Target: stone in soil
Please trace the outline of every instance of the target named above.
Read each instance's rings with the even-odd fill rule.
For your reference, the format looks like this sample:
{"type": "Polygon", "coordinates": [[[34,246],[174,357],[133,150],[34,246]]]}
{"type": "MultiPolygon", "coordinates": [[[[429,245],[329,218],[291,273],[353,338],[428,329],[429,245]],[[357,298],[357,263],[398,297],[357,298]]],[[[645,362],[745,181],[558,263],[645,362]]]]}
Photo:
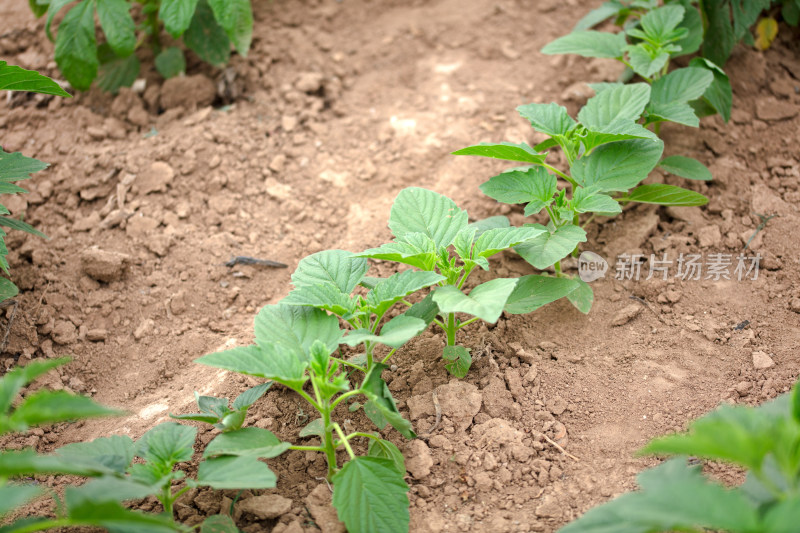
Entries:
{"type": "Polygon", "coordinates": [[[613,318],[612,322],[612,326],[621,326],[627,323],[634,318],[641,312],[642,308],[641,304],[630,304],[617,312],[613,318]]]}
{"type": "Polygon", "coordinates": [[[311,492],[306,499],[306,505],[317,527],[324,533],[345,533],[346,529],[343,523],[339,522],[337,512],[331,502],[331,493],[326,483],[322,483],[311,492]]]}
{"type": "Polygon", "coordinates": [[[431,456],[430,450],[425,442],[416,438],[406,445],[405,462],[407,471],[416,479],[423,479],[430,475],[433,464],[433,460],[431,456]]]}
{"type": "Polygon", "coordinates": [[[198,108],[209,106],[215,99],[217,95],[217,91],[214,82],[204,75],[198,74],[191,76],[179,76],[171,78],[165,81],[161,89],[160,102],[162,108],[167,109],[180,107],[189,108],[198,108]]]}
{"type": "Polygon", "coordinates": [[[256,496],[243,501],[238,504],[238,507],[242,512],[254,515],[256,518],[264,520],[277,518],[287,513],[291,510],[292,500],[276,494],[264,494],[266,495],[256,496]]]}
{"type": "Polygon", "coordinates": [[[81,252],[81,264],[84,273],[97,281],[110,282],[119,280],[127,269],[130,261],[130,256],[116,252],[105,251],[95,246],[81,252]]]}
{"type": "Polygon", "coordinates": [[[756,370],[764,370],[770,368],[776,364],[769,355],[763,351],[752,351],[752,357],[753,365],[756,370]]]}

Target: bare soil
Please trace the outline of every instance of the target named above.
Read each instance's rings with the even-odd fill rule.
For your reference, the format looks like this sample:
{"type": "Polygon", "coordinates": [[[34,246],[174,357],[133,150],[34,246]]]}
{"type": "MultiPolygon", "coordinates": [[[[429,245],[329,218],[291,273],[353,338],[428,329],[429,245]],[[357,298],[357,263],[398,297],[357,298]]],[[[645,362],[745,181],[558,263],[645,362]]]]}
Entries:
{"type": "MultiPolygon", "coordinates": [[[[481,141],[534,141],[532,130],[513,110],[520,103],[557,101],[575,112],[591,93],[582,81],[614,81],[620,70],[609,61],[540,55],[541,46],[567,31],[590,7],[574,0],[505,0],[257,1],[254,49],[221,72],[189,60],[191,78],[165,83],[150,69],[143,94],[125,90],[115,97],[94,90],[69,100],[18,94],[0,100],[0,145],[52,164],[27,183],[32,193],[13,199],[10,209],[51,236],[47,241],[13,231],[8,238],[12,276],[22,290],[2,364],[4,369],[37,358],[70,355],[75,361],[37,384],[91,395],[100,402],[128,410],[129,416],[62,425],[6,440],[6,447],[34,446],[42,453],[67,443],[112,434],[138,436],[173,413],[191,412],[194,392],[232,397],[257,382],[191,363],[195,358],[227,345],[250,343],[255,312],[287,295],[292,270],[305,255],[331,247],[357,251],[386,242],[389,205],[402,187],[421,185],[452,197],[476,219],[503,213],[522,224],[522,211],[499,205],[479,192],[478,185],[503,168],[502,163],[448,155],[452,150],[481,141]],[[289,268],[223,265],[241,255],[280,261],[289,268]]],[[[688,184],[711,198],[704,208],[667,209],[641,205],[594,226],[586,247],[612,260],[619,254],[740,253],[764,215],[776,215],[752,241],[746,254],[762,256],[758,279],[616,281],[612,273],[593,284],[597,300],[588,316],[561,300],[527,316],[503,316],[496,326],[468,326],[459,341],[472,348],[477,362],[465,380],[451,380],[440,361],[442,334],[431,330],[399,350],[385,379],[420,434],[435,423],[434,390],[444,416],[430,438],[407,442],[390,429],[383,433],[407,453],[413,531],[553,531],[589,508],[635,486],[635,474],[658,461],[633,455],[649,438],[679,429],[723,402],[755,404],[789,390],[800,372],[800,265],[797,254],[800,196],[800,42],[790,28],[781,27],[778,41],[764,54],[739,46],[727,66],[734,88],[734,115],[727,126],[717,117],[704,119],[700,128],[665,128],[666,152],[696,157],[712,168],[714,182],[688,184]],[[540,435],[560,443],[567,456],[540,435]]],[[[280,477],[274,494],[291,499],[290,511],[266,521],[235,506],[236,523],[246,532],[343,531],[330,515],[323,457],[311,453],[291,452],[268,462],[280,477]]],[[[42,26],[22,2],[0,1],[0,59],[59,77],[42,26]]],[[[294,394],[275,386],[253,409],[248,421],[293,442],[310,415],[294,394]]],[[[225,509],[236,494],[193,490],[178,504],[177,515],[189,525],[225,509]]],[[[511,253],[493,260],[494,272],[506,277],[532,273],[528,265],[511,253]]],[[[338,413],[356,428],[371,428],[363,413],[338,413]]],[[[709,465],[721,477],[735,481],[736,471],[709,465]]],[[[199,440],[206,444],[215,434],[202,427],[199,440]]],[[[157,510],[155,500],[144,500],[138,507],[157,510]]],[[[375,265],[375,272],[390,273],[392,265],[375,265]]]]}

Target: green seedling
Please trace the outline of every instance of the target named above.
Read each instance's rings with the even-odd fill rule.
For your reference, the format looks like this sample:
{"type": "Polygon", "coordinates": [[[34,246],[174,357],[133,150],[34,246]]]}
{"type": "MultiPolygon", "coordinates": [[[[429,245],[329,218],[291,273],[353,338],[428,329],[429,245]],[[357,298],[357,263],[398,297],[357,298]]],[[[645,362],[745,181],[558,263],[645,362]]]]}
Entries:
{"type": "MultiPolygon", "coordinates": [[[[657,133],[662,122],[668,121],[694,127],[698,126],[700,117],[717,113],[727,122],[730,118],[732,92],[729,79],[718,64],[707,58],[693,58],[687,67],[669,72],[670,59],[695,52],[703,41],[703,24],[697,9],[688,3],[675,1],[658,8],[654,2],[634,2],[629,5],[611,1],[599,9],[599,14],[590,13],[588,21],[579,24],[580,28],[615,15],[618,22],[625,25],[624,31],[616,33],[579,29],[550,43],[541,50],[546,54],[575,54],[585,57],[616,59],[627,66],[627,79],[636,74],[653,87],[647,104],[643,110],[642,121],[645,126],[653,124],[657,133]]],[[[608,84],[592,84],[596,91],[602,90],[608,84]]]]}
{"type": "Polygon", "coordinates": [[[408,311],[438,325],[447,334],[443,355],[448,371],[459,378],[465,376],[472,362],[469,350],[456,344],[456,332],[479,319],[494,324],[505,310],[511,313],[526,313],[563,296],[576,289],[578,285],[569,280],[559,281],[542,276],[527,276],[519,279],[497,278],[478,285],[465,294],[466,281],[477,267],[489,271],[489,258],[502,251],[540,237],[547,231],[541,227],[510,228],[507,220],[493,219],[475,224],[469,224],[467,211],[460,210],[451,199],[429,190],[414,187],[405,189],[399,193],[390,211],[389,226],[395,238],[392,242],[356,255],[360,257],[393,261],[409,265],[423,272],[437,274],[439,278],[431,295],[408,311]],[[466,321],[459,318],[460,314],[471,315],[466,321]]]}
{"type": "MultiPolygon", "coordinates": [[[[521,162],[527,166],[513,168],[492,178],[480,187],[485,194],[502,203],[525,204],[524,214],[531,217],[545,211],[549,220],[546,224],[527,224],[539,231],[533,238],[515,246],[515,250],[529,263],[539,270],[553,267],[557,278],[567,277],[562,270],[560,261],[571,254],[577,255],[580,243],[587,241],[585,227],[596,215],[613,216],[621,213],[623,205],[635,202],[663,205],[696,206],[707,204],[707,198],[697,192],[667,184],[640,184],[658,164],[690,179],[709,179],[710,175],[704,166],[694,160],[675,156],[660,161],[664,144],[654,133],[638,122],[652,98],[653,87],[645,83],[607,85],[580,110],[575,121],[564,107],[556,104],[529,104],[518,107],[519,114],[549,138],[533,148],[524,143],[484,143],[459,150],[453,154],[480,156],[521,162]],[[548,153],[540,151],[557,146],[564,153],[568,168],[560,170],[546,162],[548,153]]],[[[565,296],[582,312],[588,313],[594,299],[589,284],[575,278],[578,287],[565,296]]]]}
{"type": "MultiPolygon", "coordinates": [[[[352,388],[342,360],[331,356],[342,337],[336,316],[312,307],[281,304],[266,307],[256,318],[255,345],[235,348],[201,357],[199,363],[277,382],[296,392],[320,415],[300,431],[299,437],[319,436],[321,442],[317,445],[292,445],[289,449],[324,453],[328,466],[328,480],[333,486],[333,504],[348,530],[354,533],[365,533],[374,531],[407,532],[409,523],[408,498],[403,456],[393,444],[370,433],[354,432],[345,435],[340,425],[332,419],[338,404],[356,396],[363,396],[406,438],[415,438],[410,423],[401,416],[381,375],[386,366],[375,361],[358,388],[352,388]],[[357,456],[349,442],[358,437],[369,439],[367,456],[357,456]],[[340,448],[345,448],[348,459],[340,469],[335,451],[340,448]]],[[[261,442],[254,437],[249,443],[256,449],[261,446],[261,442]]],[[[220,438],[234,433],[223,433],[220,438]]],[[[243,428],[240,432],[255,428],[243,428]]]]}
{"type": "Polygon", "coordinates": [[[143,46],[149,46],[154,53],[156,69],[166,78],[176,76],[186,70],[186,64],[183,51],[177,46],[164,47],[161,38],[162,27],[174,40],[182,39],[184,44],[204,61],[213,65],[223,65],[229,60],[231,43],[241,55],[246,56],[252,40],[253,16],[249,0],[81,0],[70,7],[60,24],[54,40],[51,30],[53,18],[73,0],[29,0],[30,6],[37,18],[47,14],[45,28],[48,38],[55,41],[55,59],[64,76],[75,89],[87,90],[99,74],[98,84],[102,89],[116,93],[120,87],[130,86],[139,75],[140,62],[135,52],[143,46]],[[105,36],[105,42],[98,45],[95,27],[95,15],[105,36]],[[140,4],[141,21],[135,22],[130,11],[134,4],[140,4]]]}
{"type": "Polygon", "coordinates": [[[224,433],[241,429],[246,418],[249,407],[256,401],[263,396],[272,384],[271,381],[246,390],[235,399],[231,408],[227,399],[207,396],[202,396],[195,392],[195,397],[200,413],[177,415],[169,414],[173,419],[198,421],[207,423],[224,433]]]}
{"type": "MultiPolygon", "coordinates": [[[[51,79],[36,72],[23,69],[17,66],[8,65],[5,61],[0,61],[0,90],[37,92],[44,94],[72,97],[51,79]]],[[[28,192],[14,183],[29,178],[32,174],[45,169],[48,165],[38,160],[26,157],[19,152],[7,153],[0,148],[0,194],[14,194],[28,192]]],[[[8,228],[21,230],[38,236],[45,237],[45,235],[23,221],[6,216],[10,214],[7,208],[0,204],[0,226],[8,228]]],[[[4,277],[0,277],[0,303],[9,300],[18,294],[18,288],[11,281],[4,277]]],[[[7,258],[8,251],[5,245],[5,231],[0,228],[0,268],[4,273],[9,274],[9,266],[7,258]]]]}
{"type": "Polygon", "coordinates": [[[800,383],[793,391],[759,407],[723,406],[716,411],[695,421],[687,434],[676,434],[654,440],[640,452],[648,454],[682,455],[638,475],[640,491],[623,495],[586,513],[582,517],[561,529],[559,533],[649,533],[673,531],[699,532],[712,531],[735,533],[787,533],[797,531],[800,517],[800,383]],[[685,456],[732,463],[747,470],[746,479],[740,487],[728,488],[704,475],[699,465],[689,466],[685,456]]]}

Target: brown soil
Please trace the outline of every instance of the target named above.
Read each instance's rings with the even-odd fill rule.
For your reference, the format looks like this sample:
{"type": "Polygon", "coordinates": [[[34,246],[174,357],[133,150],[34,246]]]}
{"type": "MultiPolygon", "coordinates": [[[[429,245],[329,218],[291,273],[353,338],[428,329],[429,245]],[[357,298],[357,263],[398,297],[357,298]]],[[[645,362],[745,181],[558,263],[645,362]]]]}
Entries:
{"type": "MultiPolygon", "coordinates": [[[[589,93],[579,81],[613,80],[620,71],[607,61],[540,55],[541,46],[567,31],[588,8],[575,1],[543,0],[533,7],[519,0],[255,1],[256,35],[248,58],[236,57],[225,72],[189,65],[197,77],[167,86],[150,70],[143,95],[124,90],[116,99],[95,90],[68,100],[18,94],[0,101],[1,145],[52,164],[26,184],[32,190],[8,206],[52,237],[47,241],[13,231],[8,238],[12,276],[22,289],[3,368],[35,358],[71,355],[75,361],[41,383],[90,395],[105,404],[125,408],[131,415],[39,430],[5,445],[33,445],[43,452],[67,443],[115,433],[137,437],[172,413],[191,411],[194,391],[231,397],[256,382],[191,363],[197,357],[226,345],[251,342],[254,313],[288,293],[290,273],[304,255],[331,247],[358,251],[386,241],[388,208],[399,189],[415,184],[451,196],[475,218],[506,213],[519,225],[523,215],[480,194],[477,186],[503,167],[502,163],[450,156],[452,150],[480,141],[530,140],[532,130],[513,110],[522,103],[557,101],[575,111],[589,93]],[[238,254],[286,262],[288,269],[222,265],[238,254]]],[[[776,215],[749,246],[763,258],[756,281],[596,281],[594,309],[586,317],[562,300],[528,316],[504,316],[495,327],[470,326],[459,341],[473,348],[477,363],[464,381],[451,381],[440,360],[441,333],[429,332],[400,350],[386,379],[420,434],[434,424],[433,389],[445,415],[430,438],[407,443],[392,430],[383,433],[407,452],[413,531],[552,531],[598,503],[635,487],[635,473],[657,461],[633,455],[648,439],[678,429],[722,402],[757,403],[790,389],[800,370],[800,269],[796,249],[799,215],[800,41],[782,26],[778,42],[764,54],[738,47],[727,68],[734,82],[734,120],[704,119],[700,129],[666,128],[666,152],[694,156],[711,166],[714,182],[690,184],[712,199],[703,209],[660,209],[641,205],[593,229],[587,247],[608,258],[620,253],[739,253],[760,222],[755,214],[776,215]],[[755,369],[753,352],[765,353],[775,365],[755,369]],[[542,433],[563,445],[574,460],[549,444],[542,433]]],[[[337,531],[324,517],[323,458],[292,451],[268,463],[280,476],[276,494],[292,499],[291,511],[272,521],[237,512],[238,525],[246,531],[337,531]]],[[[2,3],[1,59],[56,76],[51,47],[24,2],[2,3]]],[[[293,441],[308,415],[296,396],[276,387],[254,407],[249,422],[293,441]]],[[[177,510],[189,525],[219,510],[224,495],[194,490],[177,510]]],[[[516,276],[532,272],[522,260],[508,253],[492,261],[496,274],[516,276]]],[[[355,427],[370,427],[363,415],[344,412],[355,427]]],[[[206,444],[214,434],[202,428],[199,440],[206,444]]]]}

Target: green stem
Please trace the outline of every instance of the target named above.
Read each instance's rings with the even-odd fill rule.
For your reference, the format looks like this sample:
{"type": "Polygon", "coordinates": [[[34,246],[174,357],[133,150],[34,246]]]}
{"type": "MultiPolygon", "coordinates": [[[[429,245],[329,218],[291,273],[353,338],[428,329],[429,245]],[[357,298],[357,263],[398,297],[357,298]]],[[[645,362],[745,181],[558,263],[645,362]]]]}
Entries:
{"type": "Polygon", "coordinates": [[[476,265],[472,265],[463,272],[462,276],[457,285],[457,288],[461,289],[466,281],[468,277],[474,269],[476,265]]]}
{"type": "Polygon", "coordinates": [[[158,15],[158,9],[155,9],[154,5],[153,8],[147,15],[147,25],[149,26],[151,35],[151,41],[155,56],[160,52],[161,48],[158,15]]]}
{"type": "MultiPolygon", "coordinates": [[[[635,73],[635,70],[630,63],[623,58],[616,58],[619,60],[626,66],[629,68],[635,73]]],[[[653,79],[640,75],[640,77],[648,83],[651,84],[653,83],[653,79]]]]}
{"type": "Polygon", "coordinates": [[[55,519],[37,522],[24,526],[14,528],[14,533],[27,533],[57,528],[82,525],[80,522],[75,522],[70,519],[64,518],[66,519],[55,519]]]}
{"type": "Polygon", "coordinates": [[[396,348],[395,348],[390,351],[390,352],[385,358],[381,360],[381,364],[385,364],[397,350],[396,348]]]}
{"type": "Polygon", "coordinates": [[[337,405],[347,398],[354,396],[361,393],[360,389],[352,390],[347,392],[343,394],[338,397],[331,403],[329,408],[331,412],[335,409],[337,405]]]}
{"type": "Polygon", "coordinates": [[[162,489],[161,497],[160,499],[165,512],[171,519],[173,516],[173,504],[175,500],[171,492],[171,483],[162,489]]]}
{"type": "Polygon", "coordinates": [[[351,460],[355,458],[355,454],[349,444],[347,437],[345,436],[338,423],[334,423],[333,426],[339,436],[347,451],[351,459],[351,460]]]}
{"type": "Polygon", "coordinates": [[[373,344],[368,341],[364,343],[367,360],[367,370],[369,371],[373,366],[373,352],[372,354],[374,348],[373,344]]]}
{"type": "Polygon", "coordinates": [[[565,173],[550,165],[546,163],[541,163],[541,165],[564,179],[571,184],[574,188],[578,186],[577,182],[575,180],[565,173]]]}
{"type": "Polygon", "coordinates": [[[560,276],[562,272],[561,269],[561,262],[560,260],[553,264],[555,272],[557,276],[560,276]]]}
{"type": "Polygon", "coordinates": [[[447,346],[455,346],[455,338],[457,329],[455,323],[455,313],[447,313],[447,326],[445,329],[447,336],[447,346]]]}
{"type": "Polygon", "coordinates": [[[358,437],[358,436],[367,438],[379,441],[383,439],[374,435],[367,433],[359,432],[355,432],[350,434],[345,437],[348,442],[351,438],[358,437]]]}
{"type": "Polygon", "coordinates": [[[358,370],[364,371],[365,369],[359,365],[352,363],[340,358],[333,357],[329,358],[343,365],[351,367],[358,370]]]}
{"type": "Polygon", "coordinates": [[[587,225],[591,223],[595,217],[596,216],[593,212],[581,227],[585,229],[587,225]]]}
{"type": "Polygon", "coordinates": [[[324,448],[320,446],[309,446],[293,445],[289,447],[290,450],[303,451],[310,451],[325,452],[324,448]]]}
{"type": "Polygon", "coordinates": [[[446,330],[446,326],[439,320],[437,319],[433,319],[433,323],[434,323],[438,326],[443,330],[446,330]]]}
{"type": "Polygon", "coordinates": [[[332,477],[336,472],[337,467],[335,447],[333,441],[333,427],[331,427],[331,407],[326,405],[322,410],[323,428],[323,446],[328,465],[328,478],[332,477]]]}
{"type": "Polygon", "coordinates": [[[480,319],[478,318],[480,317],[474,317],[458,324],[455,329],[460,329],[480,319]]]}

